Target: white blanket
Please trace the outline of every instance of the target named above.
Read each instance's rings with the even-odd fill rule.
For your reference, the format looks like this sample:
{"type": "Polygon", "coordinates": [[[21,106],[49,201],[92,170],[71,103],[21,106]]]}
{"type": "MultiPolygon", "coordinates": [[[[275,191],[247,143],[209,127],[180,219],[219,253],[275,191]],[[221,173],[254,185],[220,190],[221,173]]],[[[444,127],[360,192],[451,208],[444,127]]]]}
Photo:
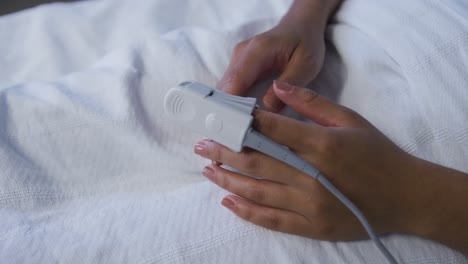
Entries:
{"type": "MultiPolygon", "coordinates": [[[[205,1],[161,0],[104,0],[64,4],[51,4],[0,18],[0,263],[373,263],[386,263],[370,241],[331,243],[266,230],[239,219],[219,204],[226,192],[206,181],[199,171],[207,162],[192,154],[192,145],[201,137],[164,119],[161,102],[166,90],[182,81],[194,79],[214,86],[226,68],[233,45],[273,26],[287,9],[289,2],[280,0],[205,1]]],[[[311,87],[358,111],[409,153],[468,172],[468,32],[468,7],[463,1],[347,0],[327,33],[330,43],[325,68],[311,87]]],[[[438,243],[411,236],[392,235],[382,238],[385,244],[403,263],[468,263],[466,257],[438,243]]]]}

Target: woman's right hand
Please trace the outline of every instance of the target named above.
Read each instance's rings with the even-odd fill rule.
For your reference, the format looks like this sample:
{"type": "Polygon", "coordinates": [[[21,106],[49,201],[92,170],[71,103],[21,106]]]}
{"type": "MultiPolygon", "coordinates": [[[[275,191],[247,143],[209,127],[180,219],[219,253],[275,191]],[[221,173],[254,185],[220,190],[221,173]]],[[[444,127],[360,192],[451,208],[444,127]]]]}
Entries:
{"type": "MultiPolygon", "coordinates": [[[[231,94],[242,95],[257,81],[274,74],[280,74],[278,80],[300,86],[304,86],[314,79],[320,70],[323,64],[325,51],[324,32],[328,18],[340,1],[336,0],[296,0],[277,26],[252,38],[239,43],[235,46],[230,63],[218,87],[231,94]]],[[[262,100],[266,109],[275,112],[280,111],[284,104],[275,96],[271,86],[262,100]]]]}

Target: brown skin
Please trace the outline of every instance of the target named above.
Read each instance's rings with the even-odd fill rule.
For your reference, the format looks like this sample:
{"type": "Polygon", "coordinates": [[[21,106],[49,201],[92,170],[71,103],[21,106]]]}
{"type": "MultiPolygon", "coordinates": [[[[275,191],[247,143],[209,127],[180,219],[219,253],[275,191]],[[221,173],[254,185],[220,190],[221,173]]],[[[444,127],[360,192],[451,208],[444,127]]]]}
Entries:
{"type": "MultiPolygon", "coordinates": [[[[341,1],[335,0],[295,0],[288,12],[274,28],[245,41],[241,42],[235,46],[230,63],[218,87],[226,92],[237,95],[243,95],[255,82],[275,74],[280,74],[278,80],[301,86],[305,85],[313,80],[322,67],[325,53],[324,33],[328,18],[333,12],[341,1]]],[[[263,99],[264,105],[268,110],[278,112],[283,106],[282,102],[278,100],[270,87],[263,99]]]]}
{"type": "MultiPolygon", "coordinates": [[[[306,89],[300,88],[315,78],[322,66],[324,57],[324,31],[329,17],[339,5],[340,0],[296,0],[287,13],[276,27],[253,38],[240,43],[235,47],[230,64],[219,86],[230,94],[243,95],[255,82],[273,74],[280,74],[278,79],[297,86],[275,81],[263,98],[266,109],[275,112],[280,110],[285,104],[317,123],[315,124],[304,123],[272,113],[261,111],[255,111],[255,124],[257,129],[267,136],[288,147],[317,168],[360,208],[379,234],[392,233],[402,233],[415,235],[439,241],[468,255],[468,232],[466,226],[468,222],[468,174],[428,162],[404,152],[362,117],[347,108],[335,104],[306,89]]],[[[216,184],[234,194],[225,197],[221,203],[243,219],[271,229],[317,239],[332,240],[353,240],[366,238],[366,234],[354,216],[335,198],[314,179],[283,163],[258,152],[247,149],[240,153],[235,153],[212,141],[204,140],[195,145],[195,152],[215,163],[204,168],[203,174],[216,184]],[[258,178],[249,177],[223,169],[219,164],[225,164],[258,178]]]]}
{"type": "MultiPolygon", "coordinates": [[[[276,114],[263,111],[255,111],[255,128],[268,137],[286,146],[317,168],[360,208],[378,233],[403,233],[421,236],[444,243],[464,253],[468,254],[468,233],[465,228],[468,221],[468,174],[440,166],[414,157],[400,149],[365,119],[348,108],[335,104],[307,89],[276,81],[273,85],[275,96],[297,112],[316,122],[316,124],[305,123],[276,114]]],[[[256,151],[248,149],[240,153],[236,153],[211,140],[201,140],[195,147],[195,152],[205,158],[225,164],[259,178],[254,178],[230,171],[214,164],[203,168],[203,174],[214,183],[234,194],[225,197],[221,203],[243,219],[264,227],[279,231],[322,240],[353,240],[367,238],[365,232],[355,217],[332,195],[313,178],[281,162],[256,151]]]]}

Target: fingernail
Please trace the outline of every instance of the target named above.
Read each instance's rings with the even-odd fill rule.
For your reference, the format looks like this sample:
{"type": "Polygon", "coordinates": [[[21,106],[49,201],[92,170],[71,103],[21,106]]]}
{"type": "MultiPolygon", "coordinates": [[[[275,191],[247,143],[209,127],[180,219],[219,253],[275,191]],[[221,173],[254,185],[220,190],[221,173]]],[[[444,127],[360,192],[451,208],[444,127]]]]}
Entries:
{"type": "Polygon", "coordinates": [[[207,177],[207,178],[212,179],[214,175],[214,169],[212,167],[208,166],[207,166],[202,170],[202,174],[207,177]]]}
{"type": "Polygon", "coordinates": [[[274,83],[275,88],[282,92],[289,93],[293,91],[294,88],[295,87],[285,82],[277,80],[275,80],[274,83]]]}
{"type": "Polygon", "coordinates": [[[234,208],[235,206],[235,202],[233,200],[226,198],[224,198],[221,202],[222,205],[230,209],[234,208]]]}
{"type": "Polygon", "coordinates": [[[214,165],[220,166],[224,165],[220,162],[212,160],[212,162],[210,162],[214,165]]]}
{"type": "Polygon", "coordinates": [[[205,151],[206,147],[206,143],[203,141],[201,141],[197,143],[194,147],[194,152],[199,155],[202,155],[205,151]]]}

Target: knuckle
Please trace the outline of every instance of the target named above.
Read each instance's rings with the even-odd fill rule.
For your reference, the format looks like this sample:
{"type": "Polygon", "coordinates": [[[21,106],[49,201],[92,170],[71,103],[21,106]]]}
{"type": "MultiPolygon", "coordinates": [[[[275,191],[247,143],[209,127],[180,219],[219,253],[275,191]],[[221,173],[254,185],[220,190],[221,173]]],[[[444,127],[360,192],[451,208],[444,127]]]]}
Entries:
{"type": "Polygon", "coordinates": [[[319,142],[316,137],[312,136],[304,136],[299,139],[300,144],[306,148],[304,149],[315,149],[317,146],[317,142],[319,142]]]}
{"type": "Polygon", "coordinates": [[[262,114],[260,115],[256,115],[255,120],[255,127],[261,131],[274,131],[278,128],[276,128],[277,124],[274,119],[270,116],[266,114],[262,114]]]}
{"type": "Polygon", "coordinates": [[[311,105],[315,104],[315,103],[319,97],[319,94],[308,90],[305,90],[303,94],[302,93],[304,103],[307,105],[311,105]]]}
{"type": "Polygon", "coordinates": [[[238,54],[242,53],[246,46],[248,42],[249,41],[244,41],[240,42],[234,46],[233,52],[234,54],[238,54]]]}
{"type": "Polygon", "coordinates": [[[253,218],[253,212],[251,208],[246,208],[242,211],[241,216],[241,217],[247,221],[251,222],[251,221],[253,218]]]}
{"type": "Polygon", "coordinates": [[[223,150],[218,146],[212,146],[210,151],[212,154],[212,159],[219,162],[223,162],[223,150]]]}
{"type": "Polygon", "coordinates": [[[246,191],[246,195],[248,199],[254,201],[258,203],[260,203],[264,202],[266,198],[266,194],[264,188],[264,187],[258,180],[251,182],[248,186],[247,190],[246,191]]]}
{"type": "Polygon", "coordinates": [[[252,150],[252,152],[248,151],[250,152],[244,152],[241,157],[242,164],[241,166],[244,171],[244,172],[253,174],[258,171],[259,165],[259,159],[257,155],[256,156],[252,150]]]}
{"type": "Polygon", "coordinates": [[[271,44],[273,40],[271,36],[265,34],[261,34],[256,36],[251,40],[249,44],[252,48],[257,49],[262,49],[270,45],[271,44]]]}
{"type": "Polygon", "coordinates": [[[222,188],[228,190],[230,190],[229,189],[231,185],[229,177],[224,173],[219,173],[219,177],[216,177],[217,184],[222,188]]]}
{"type": "Polygon", "coordinates": [[[270,229],[277,230],[279,229],[281,225],[281,221],[279,217],[275,214],[270,214],[266,216],[265,217],[265,227],[270,229]]]}
{"type": "Polygon", "coordinates": [[[339,152],[342,147],[342,142],[339,137],[335,135],[332,131],[328,131],[327,133],[323,133],[323,134],[320,139],[316,144],[316,148],[319,155],[323,161],[330,160],[328,159],[333,158],[333,155],[339,152]]]}
{"type": "Polygon", "coordinates": [[[316,150],[319,154],[321,156],[327,153],[328,150],[332,140],[330,135],[327,133],[323,133],[325,134],[321,135],[320,140],[316,141],[316,150]]]}

